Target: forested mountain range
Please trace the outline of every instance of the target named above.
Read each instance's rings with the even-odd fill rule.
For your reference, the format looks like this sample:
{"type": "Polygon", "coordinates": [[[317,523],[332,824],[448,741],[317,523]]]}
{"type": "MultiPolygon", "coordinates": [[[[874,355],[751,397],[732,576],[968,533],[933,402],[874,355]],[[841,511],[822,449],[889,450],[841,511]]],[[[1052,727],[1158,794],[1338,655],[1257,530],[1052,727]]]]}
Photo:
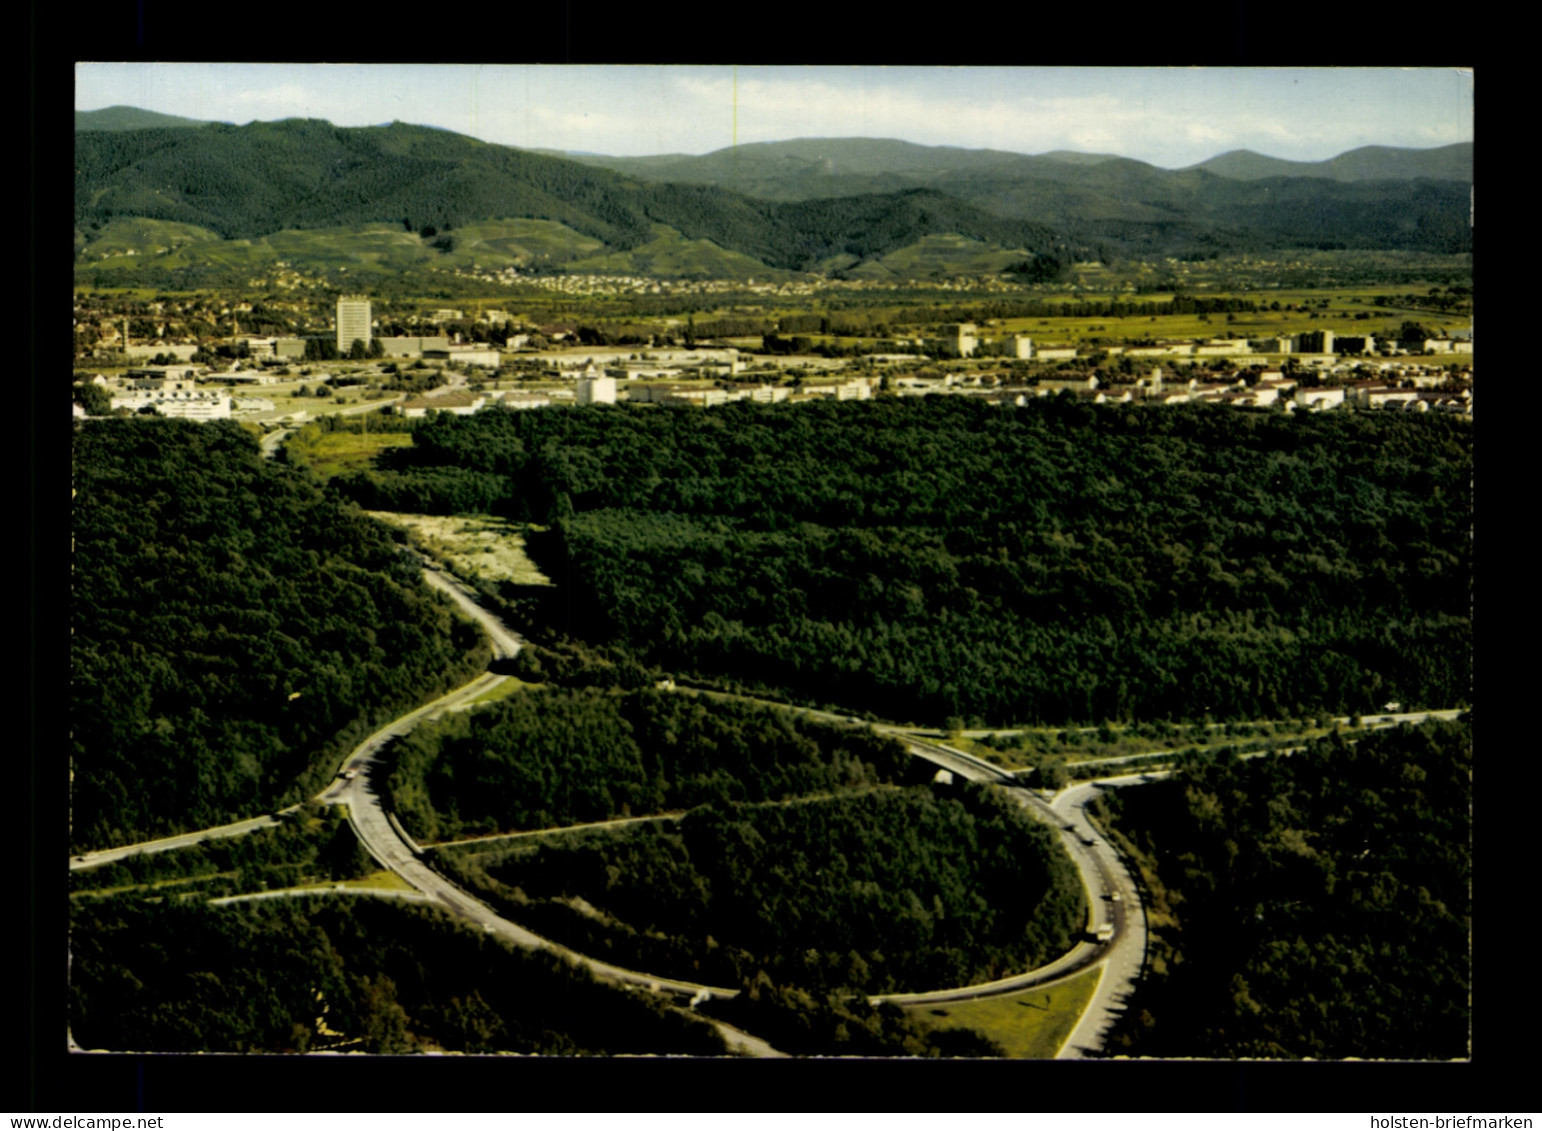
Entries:
{"type": "Polygon", "coordinates": [[[1459,178],[1460,156],[1432,150],[1427,174],[1417,162],[1334,159],[1345,169],[1387,168],[1390,179],[1335,180],[1323,175],[1235,179],[1202,167],[1171,172],[1125,158],[1062,154],[1032,157],[995,151],[923,147],[895,141],[852,139],[742,146],[697,158],[566,158],[490,144],[444,130],[408,125],[341,129],[321,120],[293,120],[252,124],[76,132],[76,223],[87,239],[111,218],[142,217],[198,225],[229,239],[262,237],[283,230],[397,224],[406,232],[439,231],[493,218],[553,220],[614,250],[627,251],[652,239],[659,223],[779,269],[808,271],[837,258],[871,260],[936,234],[953,233],[1026,254],[1047,269],[1072,259],[1309,247],[1396,248],[1451,253],[1471,250],[1468,184],[1459,178]]]}
{"type": "Polygon", "coordinates": [[[1466,199],[1460,186],[1472,183],[1472,143],[1425,150],[1363,147],[1322,162],[1292,162],[1239,150],[1186,169],[1172,171],[1120,156],[1059,151],[1035,156],[998,151],[926,146],[890,139],[809,139],[741,145],[702,155],[623,158],[573,154],[572,159],[651,181],[710,184],[766,199],[797,200],[928,187],[1004,216],[1031,219],[1055,226],[1071,239],[1126,250],[1205,244],[1235,244],[1240,251],[1282,246],[1418,247],[1429,250],[1465,250],[1454,224],[1444,237],[1434,237],[1435,216],[1466,199]],[[1389,222],[1405,208],[1413,211],[1399,222],[1389,222]],[[1413,192],[1413,182],[1436,182],[1413,192]]]}
{"type": "Polygon", "coordinates": [[[927,188],[843,199],[782,202],[760,200],[707,186],[647,184],[614,173],[433,129],[396,123],[385,127],[345,129],[311,119],[233,127],[215,123],[198,130],[166,129],[76,134],[76,223],[87,230],[115,217],[135,216],[193,224],[230,239],[259,237],[283,230],[393,223],[408,231],[445,230],[488,218],[529,218],[555,221],[615,249],[628,250],[653,239],[656,223],[778,267],[802,271],[833,255],[875,256],[904,247],[929,234],[953,232],[1052,259],[1087,253],[1067,245],[1044,225],[994,215],[927,188]]]}
{"type": "MultiPolygon", "coordinates": [[[[1254,180],[1269,177],[1306,177],[1339,181],[1397,181],[1422,179],[1471,183],[1474,146],[1469,142],[1429,149],[1365,146],[1319,162],[1288,161],[1245,150],[1230,151],[1181,170],[1170,170],[1116,155],[1057,151],[1032,156],[996,150],[922,145],[893,139],[839,138],[744,144],[697,156],[679,154],[643,157],[614,157],[546,150],[540,152],[614,170],[643,180],[712,184],[778,200],[843,194],[839,186],[865,185],[864,191],[885,191],[925,184],[966,195],[971,178],[1002,174],[1060,182],[1112,164],[1143,172],[1155,182],[1197,169],[1230,180],[1254,180]]],[[[1100,184],[1095,174],[1088,183],[1100,184]]]]}

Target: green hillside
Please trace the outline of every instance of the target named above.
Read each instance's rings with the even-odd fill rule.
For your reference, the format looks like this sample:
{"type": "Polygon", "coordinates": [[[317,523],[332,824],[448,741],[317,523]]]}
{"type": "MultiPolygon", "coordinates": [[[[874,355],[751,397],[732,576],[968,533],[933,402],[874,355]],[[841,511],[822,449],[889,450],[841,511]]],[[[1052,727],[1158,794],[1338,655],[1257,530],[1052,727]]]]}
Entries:
{"type": "Polygon", "coordinates": [[[397,123],[384,127],[341,129],[313,119],[236,126],[212,125],[197,131],[163,129],[77,135],[76,224],[89,240],[104,224],[125,216],[188,224],[214,231],[227,240],[258,239],[283,231],[398,225],[403,233],[441,240],[440,250],[462,251],[463,237],[447,234],[491,219],[544,221],[563,225],[612,253],[629,252],[657,238],[657,224],[673,228],[687,241],[703,241],[779,269],[806,270],[835,253],[881,256],[931,234],[947,232],[1019,246],[1055,260],[1068,254],[1064,240],[1045,225],[995,216],[956,198],[922,189],[834,200],[774,203],[707,186],[648,184],[569,161],[487,144],[455,134],[397,123]]]}
{"type": "MultiPolygon", "coordinates": [[[[701,157],[565,159],[486,143],[446,131],[404,124],[346,130],[314,119],[250,124],[77,133],[76,217],[78,262],[105,264],[114,256],[167,255],[160,244],[96,247],[115,220],[130,218],[193,226],[228,240],[263,240],[285,231],[371,232],[380,225],[400,233],[369,248],[320,249],[321,261],[393,270],[427,261],[442,267],[566,267],[637,273],[734,276],[842,268],[881,276],[897,268],[885,259],[906,249],[925,266],[937,237],[956,237],[1038,258],[1045,278],[1073,260],[1314,248],[1389,249],[1461,254],[1471,251],[1470,192],[1458,175],[1471,146],[1432,151],[1360,150],[1323,164],[1338,173],[1241,179],[1203,168],[1169,171],[1127,158],[1058,154],[1035,157],[867,139],[818,139],[738,147],[701,157]],[[544,227],[483,232],[492,222],[544,227]],[[679,235],[659,246],[661,226],[679,235]]],[[[259,253],[229,248],[203,262],[234,262],[259,253]]],[[[977,271],[979,257],[969,255],[948,269],[977,271]]]]}

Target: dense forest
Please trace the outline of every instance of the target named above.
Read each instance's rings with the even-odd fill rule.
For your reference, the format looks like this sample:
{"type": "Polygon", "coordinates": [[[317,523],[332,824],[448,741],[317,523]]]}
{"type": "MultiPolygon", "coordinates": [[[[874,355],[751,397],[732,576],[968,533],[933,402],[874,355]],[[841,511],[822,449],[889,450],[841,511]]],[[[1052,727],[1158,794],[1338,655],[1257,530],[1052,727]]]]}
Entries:
{"type": "Polygon", "coordinates": [[[1470,1056],[1471,728],[1466,721],[1330,737],[1295,755],[1252,759],[1205,755],[1168,780],[1103,794],[1096,810],[1142,868],[1153,932],[1147,971],[1105,1051],[1115,1055],[1320,1058],[1459,1059],[1470,1056]]]}
{"type": "Polygon", "coordinates": [[[715,803],[699,807],[677,822],[647,822],[629,828],[516,841],[502,847],[441,853],[444,870],[538,933],[629,968],[715,985],[740,986],[764,971],[776,985],[873,993],[939,989],[982,982],[1031,969],[1069,950],[1087,917],[1079,879],[1051,830],[1029,818],[1015,802],[986,788],[963,782],[955,787],[882,787],[780,803],[715,803]]]}
{"type": "Polygon", "coordinates": [[[305,1052],[325,1050],[400,1053],[437,1050],[565,1055],[644,1054],[722,1055],[726,1050],[716,1030],[652,997],[597,981],[590,972],[546,951],[527,951],[463,927],[443,911],[364,897],[257,901],[220,907],[119,897],[86,903],[75,911],[71,942],[70,1022],[72,1035],[82,1048],[121,1051],[305,1052]]]}
{"type": "Polygon", "coordinates": [[[1093,406],[1063,395],[1011,409],[959,397],[784,405],[737,404],[703,412],[600,406],[582,411],[439,417],[422,421],[394,468],[353,473],[333,483],[367,508],[494,512],[553,525],[528,544],[556,591],[519,595],[518,620],[542,644],[568,637],[630,653],[655,669],[904,721],[981,720],[988,725],[1143,719],[1251,718],[1373,711],[1389,700],[1440,707],[1463,704],[1470,693],[1471,427],[1460,421],[1386,413],[1296,415],[1208,406],[1093,406]]]}
{"type": "Polygon", "coordinates": [[[71,632],[72,851],[101,848],[250,817],[314,793],[349,743],[361,740],[369,728],[482,669],[488,653],[479,633],[423,584],[420,567],[387,530],[294,471],[261,458],[254,437],[233,423],[130,418],[89,423],[75,432],[71,632]]]}
{"type": "Polygon", "coordinates": [[[875,992],[953,986],[1026,969],[1065,950],[1086,916],[1079,882],[1049,833],[1007,799],[972,786],[931,787],[932,768],[867,728],[802,719],[766,706],[651,690],[623,695],[589,688],[525,692],[419,729],[396,745],[390,788],[405,823],[427,839],[566,826],[626,817],[656,817],[639,823],[511,840],[476,841],[435,851],[436,866],[532,929],[578,950],[634,969],[716,985],[740,986],[762,972],[779,985],[875,992]]]}

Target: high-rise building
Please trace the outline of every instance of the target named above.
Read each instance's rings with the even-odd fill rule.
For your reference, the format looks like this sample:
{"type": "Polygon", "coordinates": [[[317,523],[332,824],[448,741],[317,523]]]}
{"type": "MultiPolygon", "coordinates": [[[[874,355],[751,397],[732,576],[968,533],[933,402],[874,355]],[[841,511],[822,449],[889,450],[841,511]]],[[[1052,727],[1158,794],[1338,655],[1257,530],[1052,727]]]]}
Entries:
{"type": "Polygon", "coordinates": [[[355,340],[361,341],[367,350],[371,342],[371,304],[367,298],[360,296],[341,296],[337,303],[337,349],[340,356],[348,356],[355,340]]]}

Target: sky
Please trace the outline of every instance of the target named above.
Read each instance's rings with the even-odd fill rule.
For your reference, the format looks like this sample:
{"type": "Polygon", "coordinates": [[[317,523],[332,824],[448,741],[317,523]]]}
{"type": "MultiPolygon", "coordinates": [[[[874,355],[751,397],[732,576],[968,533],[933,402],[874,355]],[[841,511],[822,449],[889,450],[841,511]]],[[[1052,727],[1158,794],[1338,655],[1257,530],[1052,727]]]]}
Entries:
{"type": "Polygon", "coordinates": [[[867,137],[1035,154],[1056,150],[1114,154],[1177,169],[1238,148],[1292,160],[1322,160],[1363,145],[1427,148],[1473,139],[1473,71],[1457,68],[1049,68],[701,66],[79,63],[75,73],[77,111],[124,105],[197,119],[235,123],[298,117],[322,118],[342,127],[400,122],[440,127],[497,144],[622,156],[706,153],[736,144],[817,137],[867,137]]]}

